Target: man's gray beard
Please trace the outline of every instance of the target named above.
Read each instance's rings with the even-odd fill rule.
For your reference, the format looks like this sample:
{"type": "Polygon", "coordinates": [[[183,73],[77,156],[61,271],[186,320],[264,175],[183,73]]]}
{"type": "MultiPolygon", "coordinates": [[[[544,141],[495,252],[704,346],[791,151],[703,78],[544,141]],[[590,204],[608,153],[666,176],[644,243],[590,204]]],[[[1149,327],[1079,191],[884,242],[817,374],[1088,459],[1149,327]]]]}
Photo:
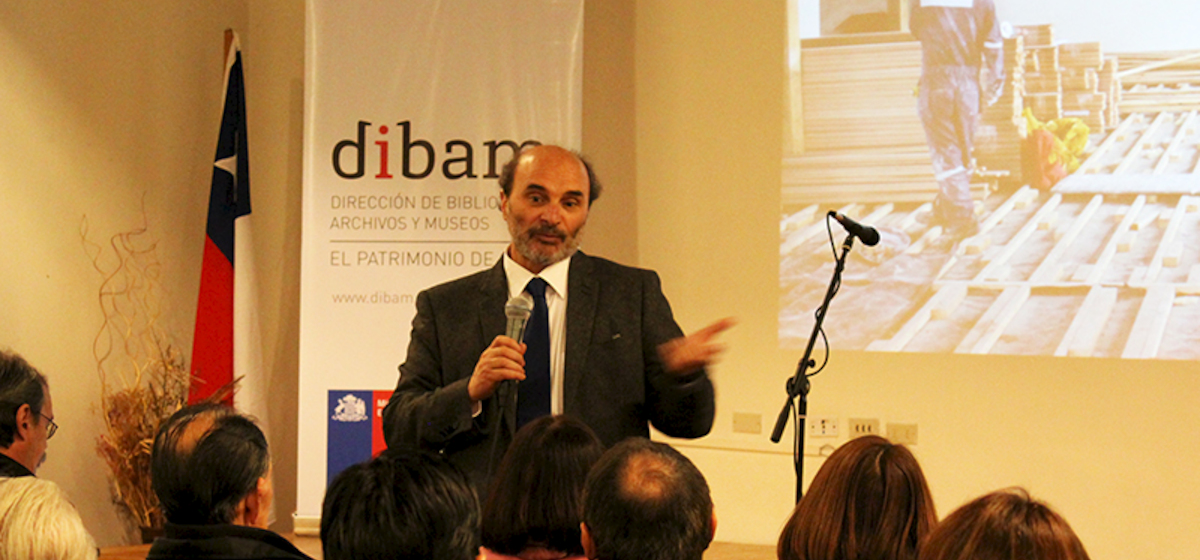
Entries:
{"type": "Polygon", "coordinates": [[[509,222],[510,234],[513,240],[513,246],[518,254],[530,262],[542,267],[547,267],[572,256],[578,249],[580,242],[580,237],[583,230],[582,226],[576,231],[574,236],[569,236],[564,245],[557,251],[549,255],[536,251],[532,239],[533,235],[528,231],[523,235],[515,231],[515,224],[509,222]]]}

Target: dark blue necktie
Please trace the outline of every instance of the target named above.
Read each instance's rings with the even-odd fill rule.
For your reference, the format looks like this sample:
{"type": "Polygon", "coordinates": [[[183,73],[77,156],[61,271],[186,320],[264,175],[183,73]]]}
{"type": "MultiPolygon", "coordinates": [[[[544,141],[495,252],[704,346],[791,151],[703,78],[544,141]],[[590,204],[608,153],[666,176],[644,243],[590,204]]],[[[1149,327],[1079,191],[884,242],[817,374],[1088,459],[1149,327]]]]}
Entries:
{"type": "Polygon", "coordinates": [[[524,340],[527,345],[525,356],[525,380],[519,383],[518,390],[517,421],[518,428],[539,417],[550,414],[550,394],[551,390],[550,371],[550,343],[547,305],[545,295],[547,284],[543,279],[534,277],[527,285],[525,290],[533,297],[534,307],[526,328],[524,340]]]}

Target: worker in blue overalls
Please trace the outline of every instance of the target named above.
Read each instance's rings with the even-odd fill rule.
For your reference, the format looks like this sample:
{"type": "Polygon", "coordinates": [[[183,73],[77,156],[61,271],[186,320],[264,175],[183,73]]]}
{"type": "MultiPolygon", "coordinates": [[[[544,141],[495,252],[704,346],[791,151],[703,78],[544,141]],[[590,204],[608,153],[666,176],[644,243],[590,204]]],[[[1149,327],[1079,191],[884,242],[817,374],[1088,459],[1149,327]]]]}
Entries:
{"type": "Polygon", "coordinates": [[[918,109],[925,130],[939,192],[934,202],[933,223],[943,226],[950,237],[963,238],[978,233],[979,228],[970,191],[973,135],[981,108],[980,68],[988,68],[988,83],[982,86],[988,107],[1001,97],[1004,77],[1003,42],[993,0],[912,0],[909,29],[921,43],[923,54],[918,109]]]}

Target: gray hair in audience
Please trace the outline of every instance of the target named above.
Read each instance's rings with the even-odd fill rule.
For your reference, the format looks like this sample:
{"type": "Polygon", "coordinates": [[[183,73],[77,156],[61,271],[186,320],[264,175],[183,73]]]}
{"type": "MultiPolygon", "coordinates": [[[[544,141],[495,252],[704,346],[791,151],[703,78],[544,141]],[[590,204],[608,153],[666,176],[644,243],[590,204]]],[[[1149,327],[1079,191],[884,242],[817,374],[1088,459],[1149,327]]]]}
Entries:
{"type": "Polygon", "coordinates": [[[85,528],[78,513],[61,488],[52,482],[31,476],[10,478],[0,478],[0,558],[16,560],[96,560],[98,553],[95,541],[85,528]]]}

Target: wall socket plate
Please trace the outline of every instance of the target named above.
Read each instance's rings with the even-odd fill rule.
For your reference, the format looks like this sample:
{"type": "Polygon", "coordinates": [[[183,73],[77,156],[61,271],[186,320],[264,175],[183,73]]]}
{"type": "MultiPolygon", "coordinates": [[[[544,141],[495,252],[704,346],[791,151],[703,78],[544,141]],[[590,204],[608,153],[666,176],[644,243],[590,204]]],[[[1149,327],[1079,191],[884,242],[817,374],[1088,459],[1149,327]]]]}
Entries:
{"type": "Polygon", "coordinates": [[[808,435],[813,438],[834,437],[838,436],[839,421],[837,417],[807,417],[808,435]]]}
{"type": "Polygon", "coordinates": [[[916,423],[887,423],[888,438],[894,443],[906,445],[917,445],[917,438],[918,428],[916,423]]]}
{"type": "Polygon", "coordinates": [[[734,433],[758,434],[762,434],[762,415],[757,413],[733,412],[733,424],[732,428],[734,433]]]}
{"type": "Polygon", "coordinates": [[[851,418],[849,421],[849,437],[851,439],[867,435],[880,435],[880,421],[875,418],[851,418]]]}

